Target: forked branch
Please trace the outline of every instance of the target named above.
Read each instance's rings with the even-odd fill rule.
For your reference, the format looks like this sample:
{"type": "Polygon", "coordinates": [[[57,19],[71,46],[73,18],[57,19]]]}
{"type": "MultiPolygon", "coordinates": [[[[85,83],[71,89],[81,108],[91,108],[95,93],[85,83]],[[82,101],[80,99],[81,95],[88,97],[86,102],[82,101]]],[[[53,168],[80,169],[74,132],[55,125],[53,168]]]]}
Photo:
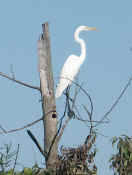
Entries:
{"type": "Polygon", "coordinates": [[[21,81],[17,80],[13,77],[11,77],[6,74],[2,72],[0,72],[0,76],[1,76],[10,80],[23,86],[30,88],[35,89],[40,91],[40,87],[30,85],[21,81]]]}
{"type": "Polygon", "coordinates": [[[94,125],[94,127],[96,127],[100,124],[102,123],[107,119],[108,120],[107,116],[111,113],[119,102],[120,100],[123,96],[130,85],[132,80],[132,76],[128,81],[124,88],[123,89],[118,97],[115,101],[110,108],[104,115],[97,124],[94,125]]]}

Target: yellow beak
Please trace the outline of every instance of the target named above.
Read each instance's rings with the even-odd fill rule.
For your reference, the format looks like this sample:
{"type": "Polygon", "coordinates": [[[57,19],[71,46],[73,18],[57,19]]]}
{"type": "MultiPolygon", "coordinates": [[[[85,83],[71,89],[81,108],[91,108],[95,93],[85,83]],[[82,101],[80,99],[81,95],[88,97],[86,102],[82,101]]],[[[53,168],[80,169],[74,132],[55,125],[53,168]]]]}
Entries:
{"type": "Polygon", "coordinates": [[[86,30],[93,31],[97,31],[96,27],[87,27],[86,25],[86,30]]]}

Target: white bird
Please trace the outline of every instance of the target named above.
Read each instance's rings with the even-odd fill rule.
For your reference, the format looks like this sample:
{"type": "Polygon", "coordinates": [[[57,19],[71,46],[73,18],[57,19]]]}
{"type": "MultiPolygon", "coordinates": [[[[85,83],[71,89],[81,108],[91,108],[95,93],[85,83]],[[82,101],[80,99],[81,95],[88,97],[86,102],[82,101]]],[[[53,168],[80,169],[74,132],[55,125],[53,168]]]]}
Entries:
{"type": "Polygon", "coordinates": [[[60,78],[59,82],[57,86],[55,97],[58,98],[62,95],[63,91],[71,84],[78,72],[80,68],[80,67],[84,61],[86,57],[86,45],[83,39],[79,38],[79,35],[81,31],[87,31],[96,30],[96,28],[94,27],[83,26],[79,26],[76,30],[74,34],[74,38],[76,42],[80,44],[81,49],[81,53],[80,56],[72,55],[69,56],[64,64],[64,65],[61,71],[60,78]]]}

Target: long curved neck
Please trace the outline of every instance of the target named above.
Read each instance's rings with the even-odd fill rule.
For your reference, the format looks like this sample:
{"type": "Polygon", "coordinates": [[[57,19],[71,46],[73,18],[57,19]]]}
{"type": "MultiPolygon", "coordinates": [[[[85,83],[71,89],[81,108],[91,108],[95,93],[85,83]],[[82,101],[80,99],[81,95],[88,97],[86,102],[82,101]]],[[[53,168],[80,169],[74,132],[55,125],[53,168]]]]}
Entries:
{"type": "Polygon", "coordinates": [[[80,44],[81,50],[80,59],[81,57],[80,62],[83,62],[85,60],[86,56],[86,45],[84,41],[84,40],[79,37],[80,30],[76,30],[74,36],[75,41],[80,44]]]}

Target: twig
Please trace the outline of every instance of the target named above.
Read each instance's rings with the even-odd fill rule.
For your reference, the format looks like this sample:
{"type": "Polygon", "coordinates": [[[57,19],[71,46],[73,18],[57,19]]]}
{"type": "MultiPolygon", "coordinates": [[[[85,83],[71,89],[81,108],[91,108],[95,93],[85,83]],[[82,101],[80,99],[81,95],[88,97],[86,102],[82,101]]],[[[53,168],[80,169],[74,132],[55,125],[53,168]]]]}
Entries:
{"type": "MultiPolygon", "coordinates": [[[[76,113],[77,112],[78,116],[76,114],[75,117],[78,120],[82,121],[82,122],[93,122],[93,123],[97,123],[101,121],[97,121],[97,120],[91,120],[91,121],[86,119],[82,119],[81,115],[80,115],[79,111],[76,105],[75,105],[75,100],[72,99],[70,96],[69,99],[72,102],[72,108],[75,108],[76,113]],[[78,117],[78,116],[80,116],[78,117]]],[[[82,105],[84,109],[87,112],[88,116],[91,116],[91,114],[88,109],[87,110],[85,109],[87,107],[82,104],[82,105]]],[[[104,121],[103,123],[107,123],[107,121],[104,121]]]]}
{"type": "MultiPolygon", "coordinates": [[[[71,119],[71,117],[68,117],[65,121],[65,122],[62,127],[60,127],[58,134],[59,134],[57,138],[57,142],[59,142],[59,141],[62,136],[64,132],[64,130],[71,119]]],[[[74,95],[74,99],[71,101],[73,102],[72,105],[72,110],[74,108],[75,104],[75,100],[77,96],[78,91],[76,90],[74,95]]],[[[68,104],[69,106],[69,101],[70,97],[69,96],[69,92],[67,95],[67,91],[65,95],[66,95],[66,101],[67,107],[69,107],[68,104]]],[[[65,112],[66,112],[66,111],[65,110],[65,112]]],[[[62,124],[61,123],[61,125],[62,125],[62,124]]]]}
{"type": "Polygon", "coordinates": [[[0,124],[0,128],[6,135],[7,132],[0,124]]]}
{"type": "Polygon", "coordinates": [[[15,79],[9,76],[2,72],[0,72],[0,76],[4,77],[12,81],[22,85],[26,87],[27,87],[38,90],[40,91],[40,87],[30,85],[21,81],[15,79]]]}
{"type": "Polygon", "coordinates": [[[39,119],[32,122],[20,128],[14,129],[8,131],[0,132],[0,134],[6,134],[18,131],[22,130],[26,128],[30,127],[35,124],[42,120],[42,117],[40,118],[39,119]]]}
{"type": "Polygon", "coordinates": [[[68,117],[65,121],[65,122],[62,127],[60,132],[57,138],[57,142],[59,142],[59,141],[62,136],[64,132],[64,130],[71,119],[71,118],[68,117]]]}
{"type": "MultiPolygon", "coordinates": [[[[66,95],[65,93],[66,97],[66,104],[63,116],[62,116],[58,131],[57,132],[54,137],[51,144],[47,157],[49,157],[50,151],[51,153],[51,150],[56,138],[57,138],[57,142],[59,142],[60,139],[63,134],[64,130],[66,127],[68,123],[71,119],[72,117],[69,116],[63,125],[62,127],[62,123],[64,116],[65,118],[66,111],[68,107],[68,112],[72,112],[75,105],[76,98],[79,91],[76,90],[74,95],[74,99],[72,99],[69,97],[69,91],[68,93],[69,88],[69,86],[66,90],[66,95]],[[69,101],[71,99],[72,103],[72,111],[71,109],[69,101]]],[[[81,89],[83,92],[89,99],[91,106],[91,111],[89,112],[92,118],[93,110],[93,105],[92,100],[89,94],[77,83],[72,81],[72,83],[74,83],[77,87],[81,88],[79,90],[81,89]]]]}
{"type": "Polygon", "coordinates": [[[70,80],[69,78],[61,77],[62,79],[66,79],[70,81],[78,87],[79,87],[82,92],[87,96],[90,102],[91,109],[90,113],[92,117],[93,114],[93,103],[91,97],[87,91],[83,88],[80,86],[82,85],[80,85],[74,81],[70,80]]]}
{"type": "Polygon", "coordinates": [[[83,106],[89,117],[90,125],[90,132],[89,132],[91,136],[92,134],[93,126],[92,117],[87,108],[84,104],[83,106]]]}
{"type": "Polygon", "coordinates": [[[13,69],[13,65],[11,63],[10,69],[12,76],[13,79],[15,79],[15,74],[13,69]]]}
{"type": "MultiPolygon", "coordinates": [[[[4,132],[0,132],[0,134],[6,134],[18,131],[22,130],[26,128],[30,127],[35,124],[44,119],[43,118],[43,117],[40,118],[22,127],[15,129],[14,129],[7,131],[4,129],[2,129],[4,128],[0,126],[0,127],[3,131],[4,132]]],[[[45,115],[45,116],[49,114],[50,113],[55,112],[52,110],[50,111],[48,111],[45,115]]]]}
{"type": "Polygon", "coordinates": [[[47,153],[43,151],[37,140],[33,134],[32,134],[30,130],[27,130],[28,135],[29,135],[38,148],[42,155],[46,158],[47,158],[47,153]]]}
{"type": "MultiPolygon", "coordinates": [[[[75,88],[75,92],[74,97],[72,101],[72,110],[75,106],[75,104],[77,96],[78,95],[80,91],[80,87],[76,86],[75,88]]],[[[81,86],[82,88],[82,83],[81,86]]],[[[70,97],[69,96],[69,98],[70,98],[70,97]]]]}
{"type": "MultiPolygon", "coordinates": [[[[78,115],[78,116],[76,114],[75,117],[78,120],[82,121],[82,122],[92,122],[92,123],[99,123],[100,121],[97,120],[91,120],[91,121],[90,120],[84,119],[81,116],[78,109],[77,106],[74,104],[74,107],[78,115]],[[78,116],[79,116],[79,117],[78,116]]],[[[87,114],[88,114],[88,116],[91,116],[91,114],[88,109],[86,109],[86,106],[82,104],[83,107],[87,114]]],[[[74,100],[72,98],[69,97],[69,99],[73,104],[74,100]]],[[[109,123],[107,121],[104,121],[102,123],[109,123]]]]}
{"type": "Polygon", "coordinates": [[[16,156],[14,165],[13,170],[13,171],[12,175],[16,174],[14,173],[17,161],[19,150],[19,146],[21,145],[18,144],[16,156]]]}
{"type": "Polygon", "coordinates": [[[100,124],[106,119],[107,119],[107,117],[113,110],[119,102],[122,97],[126,91],[129,86],[130,86],[132,80],[132,76],[128,81],[127,83],[121,92],[119,96],[115,101],[110,108],[104,115],[99,122],[95,125],[92,127],[96,127],[100,124]]]}
{"type": "MultiPolygon", "coordinates": [[[[79,84],[74,81],[71,82],[76,85],[78,88],[79,86],[79,90],[81,90],[89,99],[91,107],[91,111],[89,112],[92,117],[93,113],[93,103],[91,97],[87,92],[86,90],[82,88],[79,84]]],[[[65,122],[62,127],[59,128],[60,131],[56,133],[58,133],[57,136],[58,134],[57,141],[58,142],[63,134],[64,130],[71,119],[69,116],[66,121],[65,119],[65,122]]],[[[71,99],[68,94],[68,98],[66,98],[68,101],[67,106],[68,104],[68,109],[70,107],[69,104],[69,100],[73,101],[72,102],[72,110],[74,108],[75,104],[75,100],[77,95],[79,91],[76,91],[74,95],[74,99],[71,99]]],[[[71,81],[71,80],[67,78],[61,77],[62,78],[67,79],[71,81]]],[[[67,96],[67,92],[65,95],[67,96]]],[[[62,126],[62,123],[61,124],[62,126]]]]}
{"type": "Polygon", "coordinates": [[[90,123],[90,129],[89,134],[86,138],[84,144],[88,144],[88,140],[92,137],[93,131],[93,126],[92,117],[87,108],[84,104],[83,106],[89,117],[90,123]]]}

